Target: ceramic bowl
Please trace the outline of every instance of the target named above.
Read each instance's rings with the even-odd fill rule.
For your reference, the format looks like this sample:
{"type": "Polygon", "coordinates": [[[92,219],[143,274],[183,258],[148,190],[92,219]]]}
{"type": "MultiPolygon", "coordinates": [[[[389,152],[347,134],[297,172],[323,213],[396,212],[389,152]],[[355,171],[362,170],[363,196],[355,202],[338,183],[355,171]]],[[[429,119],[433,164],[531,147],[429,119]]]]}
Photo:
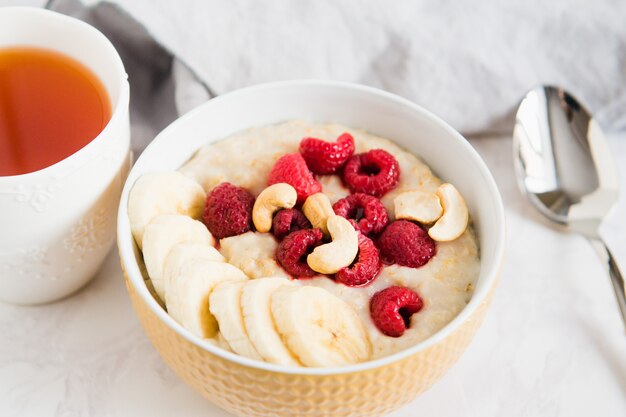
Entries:
{"type": "Polygon", "coordinates": [[[91,70],[102,82],[109,96],[112,107],[112,117],[100,134],[83,148],[66,158],[44,169],[21,175],[0,177],[0,300],[20,304],[35,304],[49,302],[67,296],[87,283],[95,274],[114,243],[117,205],[130,163],[129,149],[130,137],[128,108],[129,104],[129,87],[122,61],[113,46],[103,34],[93,27],[79,20],[43,9],[22,7],[0,8],[0,47],[36,47],[55,51],[75,59],[91,70]]]}
{"type": "Polygon", "coordinates": [[[358,85],[313,81],[295,81],[266,84],[237,91],[213,99],[182,117],[167,128],[149,145],[132,169],[123,192],[118,217],[118,247],[132,303],[148,336],[165,361],[188,384],[212,402],[238,416],[379,416],[408,403],[438,380],[457,360],[470,342],[486,311],[495,287],[504,250],[504,215],[500,196],[492,176],[479,156],[462,136],[440,119],[411,102],[386,92],[358,85]],[[126,209],[129,191],[137,178],[146,172],[178,169],[201,146],[221,139],[246,128],[282,122],[291,119],[302,119],[314,122],[335,122],[362,129],[390,139],[423,158],[442,179],[454,183],[465,197],[472,214],[481,249],[481,270],[471,301],[452,322],[428,339],[399,353],[369,362],[338,368],[292,368],[265,363],[232,354],[194,336],[173,320],[152,296],[146,284],[141,254],[133,240],[126,209]]]}

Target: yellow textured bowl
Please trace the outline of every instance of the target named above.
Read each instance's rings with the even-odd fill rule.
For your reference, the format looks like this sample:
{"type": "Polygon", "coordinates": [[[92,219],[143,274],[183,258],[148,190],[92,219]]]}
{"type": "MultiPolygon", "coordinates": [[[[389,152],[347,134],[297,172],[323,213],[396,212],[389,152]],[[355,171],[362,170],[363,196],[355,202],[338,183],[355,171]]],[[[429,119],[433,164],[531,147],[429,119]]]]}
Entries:
{"type": "Polygon", "coordinates": [[[439,379],[458,359],[469,343],[483,319],[494,290],[504,249],[504,218],[501,200],[494,181],[481,159],[461,135],[435,116],[406,100],[382,91],[356,85],[314,81],[296,81],[268,84],[237,91],[214,99],[179,119],[162,132],[146,149],[131,172],[122,195],[118,219],[118,245],[127,286],[133,305],[148,336],[165,361],[183,380],[209,400],[228,411],[241,416],[380,416],[409,402],[439,379]],[[363,129],[391,139],[423,158],[440,177],[455,184],[466,198],[480,242],[481,252],[481,271],[471,301],[454,320],[430,338],[402,352],[370,362],[339,368],[292,368],[259,362],[224,351],[192,335],[170,318],[151,294],[144,281],[146,276],[141,255],[133,240],[126,211],[128,192],[137,178],[145,172],[176,169],[202,145],[220,139],[245,128],[281,122],[290,119],[303,119],[320,122],[336,122],[363,129]]]}

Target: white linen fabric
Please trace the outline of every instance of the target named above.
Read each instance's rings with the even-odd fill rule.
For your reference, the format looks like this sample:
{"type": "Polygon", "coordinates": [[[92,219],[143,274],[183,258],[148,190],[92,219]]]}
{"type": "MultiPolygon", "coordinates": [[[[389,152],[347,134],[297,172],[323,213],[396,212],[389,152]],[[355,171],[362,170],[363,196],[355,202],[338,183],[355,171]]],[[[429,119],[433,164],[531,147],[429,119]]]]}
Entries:
{"type": "Polygon", "coordinates": [[[599,116],[606,128],[613,130],[626,128],[626,23],[626,2],[618,0],[527,0],[522,2],[506,0],[397,0],[393,1],[329,0],[273,1],[269,0],[112,0],[141,23],[158,42],[188,65],[216,95],[261,82],[300,78],[315,78],[351,81],[382,88],[408,98],[429,109],[466,134],[497,130],[511,131],[511,115],[525,91],[539,84],[550,83],[568,88],[599,116]]]}

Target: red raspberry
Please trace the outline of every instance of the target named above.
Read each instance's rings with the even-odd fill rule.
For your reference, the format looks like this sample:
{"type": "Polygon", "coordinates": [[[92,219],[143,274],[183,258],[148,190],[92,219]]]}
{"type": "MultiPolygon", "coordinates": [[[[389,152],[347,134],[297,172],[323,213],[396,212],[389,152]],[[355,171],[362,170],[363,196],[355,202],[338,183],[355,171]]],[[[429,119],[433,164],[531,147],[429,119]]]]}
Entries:
{"type": "Polygon", "coordinates": [[[321,186],[310,172],[301,154],[287,154],[281,157],[275,164],[269,174],[268,185],[279,183],[287,183],[294,187],[298,196],[297,202],[300,204],[304,202],[308,196],[316,193],[321,192],[321,186]]]}
{"type": "Polygon", "coordinates": [[[374,149],[365,153],[353,155],[346,163],[344,167],[343,180],[353,193],[364,193],[379,197],[391,190],[397,185],[399,179],[400,171],[399,165],[394,156],[381,149],[374,149]]]}
{"type": "Polygon", "coordinates": [[[353,265],[344,268],[337,272],[335,276],[335,281],[339,282],[347,286],[353,287],[366,285],[373,281],[378,275],[381,270],[382,265],[379,256],[379,252],[372,240],[359,233],[359,248],[358,259],[353,265]]]}
{"type": "Polygon", "coordinates": [[[333,209],[336,214],[347,219],[353,219],[357,225],[356,229],[367,235],[371,233],[377,233],[381,232],[388,222],[388,215],[386,210],[382,203],[375,197],[361,193],[355,193],[337,201],[333,206],[333,209]]]}
{"type": "Polygon", "coordinates": [[[427,232],[418,225],[406,220],[398,220],[389,224],[378,238],[378,244],[382,260],[387,263],[394,263],[408,267],[417,268],[426,264],[432,257],[436,255],[436,245],[435,241],[431,239],[427,232]]]}
{"type": "Polygon", "coordinates": [[[285,237],[278,246],[276,253],[277,260],[289,274],[295,278],[312,277],[318,274],[310,268],[306,262],[306,258],[311,251],[317,246],[321,244],[323,236],[319,229],[306,229],[293,232],[285,237]]]}
{"type": "Polygon", "coordinates": [[[214,237],[218,239],[241,234],[251,230],[252,226],[252,221],[251,214],[255,199],[251,193],[244,189],[227,182],[224,182],[217,186],[207,195],[202,220],[214,237]]]}
{"type": "Polygon", "coordinates": [[[392,286],[374,294],[370,302],[370,313],[376,327],[384,334],[391,337],[400,337],[410,325],[411,316],[421,310],[423,306],[423,300],[413,291],[404,287],[392,286]]]}
{"type": "Polygon", "coordinates": [[[310,170],[317,174],[330,174],[334,173],[343,166],[343,165],[354,152],[354,138],[348,133],[344,133],[337,138],[336,142],[329,142],[314,138],[304,138],[300,144],[300,152],[304,158],[310,170]]]}
{"type": "Polygon", "coordinates": [[[277,239],[281,240],[289,234],[298,230],[307,229],[312,228],[311,224],[304,214],[300,210],[294,209],[282,209],[274,216],[272,226],[272,232],[277,239]]]}

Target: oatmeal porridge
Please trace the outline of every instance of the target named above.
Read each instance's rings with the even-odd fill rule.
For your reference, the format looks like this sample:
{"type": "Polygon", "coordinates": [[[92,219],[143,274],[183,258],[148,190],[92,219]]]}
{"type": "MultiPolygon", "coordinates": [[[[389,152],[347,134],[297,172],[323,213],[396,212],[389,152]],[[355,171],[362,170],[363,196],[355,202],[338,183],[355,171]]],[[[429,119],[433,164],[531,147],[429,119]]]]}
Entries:
{"type": "Polygon", "coordinates": [[[291,366],[336,366],[376,359],[403,350],[428,338],[452,320],[468,304],[480,269],[479,248],[463,198],[451,184],[443,184],[419,158],[384,138],[342,125],[291,121],[279,124],[252,128],[201,148],[176,172],[147,174],[140,178],[131,191],[128,210],[135,239],[143,254],[149,281],[170,315],[191,332],[236,353],[259,360],[291,366]]]}

